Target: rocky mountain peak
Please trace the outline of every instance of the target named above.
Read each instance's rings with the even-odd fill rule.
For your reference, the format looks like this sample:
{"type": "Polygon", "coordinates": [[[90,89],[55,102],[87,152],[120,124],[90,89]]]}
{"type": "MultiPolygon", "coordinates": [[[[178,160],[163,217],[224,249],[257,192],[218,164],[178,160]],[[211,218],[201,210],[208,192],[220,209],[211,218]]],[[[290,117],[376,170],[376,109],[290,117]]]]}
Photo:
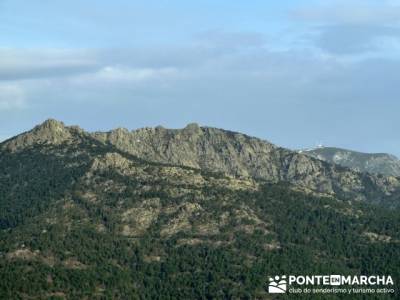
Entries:
{"type": "Polygon", "coordinates": [[[46,136],[51,136],[62,135],[63,132],[67,131],[67,129],[64,123],[60,121],[53,119],[48,119],[41,124],[35,127],[31,132],[39,135],[46,136]]]}
{"type": "Polygon", "coordinates": [[[53,119],[48,119],[42,123],[43,124],[38,125],[31,130],[21,134],[5,142],[1,147],[12,151],[16,151],[36,144],[52,144],[57,145],[69,140],[72,140],[75,135],[84,131],[77,126],[67,127],[63,122],[53,119]]]}
{"type": "Polygon", "coordinates": [[[197,123],[190,123],[182,130],[186,133],[190,133],[195,134],[201,132],[201,128],[200,127],[197,123]]]}
{"type": "Polygon", "coordinates": [[[50,118],[46,120],[41,124],[35,127],[40,128],[59,129],[65,128],[66,127],[64,123],[55,119],[50,118]]]}
{"type": "Polygon", "coordinates": [[[110,135],[115,137],[116,138],[121,138],[127,135],[129,135],[129,130],[125,128],[120,127],[115,129],[114,129],[109,132],[110,135]]]}

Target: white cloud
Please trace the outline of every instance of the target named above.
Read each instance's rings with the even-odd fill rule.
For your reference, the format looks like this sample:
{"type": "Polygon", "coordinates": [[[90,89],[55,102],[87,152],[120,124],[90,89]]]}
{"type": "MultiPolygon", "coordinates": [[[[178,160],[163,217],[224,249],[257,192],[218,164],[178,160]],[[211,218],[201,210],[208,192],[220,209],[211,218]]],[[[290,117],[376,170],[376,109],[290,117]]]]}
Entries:
{"type": "Polygon", "coordinates": [[[161,68],[157,69],[153,68],[137,68],[135,69],[123,67],[119,67],[107,66],[95,73],[94,77],[100,80],[109,81],[116,81],[121,82],[125,81],[132,82],[138,82],[159,79],[175,75],[177,72],[177,70],[173,68],[161,68]]]}
{"type": "Polygon", "coordinates": [[[171,79],[176,78],[179,74],[178,69],[170,67],[164,68],[134,68],[127,66],[104,66],[96,72],[78,75],[79,76],[72,76],[69,81],[72,85],[85,86],[99,86],[110,85],[115,86],[122,85],[120,86],[129,85],[134,86],[146,84],[164,83],[171,79]]]}

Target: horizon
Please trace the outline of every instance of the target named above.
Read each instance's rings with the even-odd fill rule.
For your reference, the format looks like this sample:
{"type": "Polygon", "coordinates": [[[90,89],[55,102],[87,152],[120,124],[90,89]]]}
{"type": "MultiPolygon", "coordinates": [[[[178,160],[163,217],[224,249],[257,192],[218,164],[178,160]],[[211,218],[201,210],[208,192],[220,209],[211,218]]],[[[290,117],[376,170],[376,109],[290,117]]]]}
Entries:
{"type": "Polygon", "coordinates": [[[289,149],[303,149],[321,142],[330,146],[367,153],[387,153],[400,157],[400,143],[396,129],[399,125],[397,113],[400,109],[398,71],[400,67],[400,5],[393,0],[327,0],[307,0],[276,2],[255,1],[251,3],[207,0],[200,3],[185,2],[180,0],[147,2],[119,0],[113,1],[42,1],[0,0],[1,29],[8,34],[0,35],[0,141],[29,130],[50,116],[69,124],[77,124],[88,131],[102,131],[116,127],[135,128],[162,126],[169,128],[181,128],[192,122],[242,133],[260,138],[289,149]]]}
{"type": "Polygon", "coordinates": [[[281,145],[277,144],[272,141],[256,136],[250,135],[246,133],[238,131],[233,131],[226,128],[221,128],[210,126],[206,124],[200,124],[196,122],[192,122],[188,123],[182,127],[176,127],[172,128],[161,125],[151,126],[147,126],[135,128],[117,127],[111,128],[104,130],[88,130],[82,127],[78,124],[69,124],[61,120],[53,118],[46,118],[46,119],[30,128],[5,139],[0,140],[0,144],[14,138],[19,135],[26,133],[33,129],[34,127],[42,125],[49,121],[53,121],[61,123],[67,128],[72,127],[78,127],[84,131],[90,133],[103,132],[110,132],[119,129],[123,129],[129,132],[140,130],[146,128],[155,128],[160,126],[167,130],[179,130],[183,129],[192,124],[195,124],[201,128],[213,128],[221,130],[230,131],[237,133],[246,135],[272,144],[279,147],[285,148],[292,151],[307,151],[325,148],[336,148],[342,150],[347,150],[352,152],[368,154],[372,155],[385,154],[391,155],[398,159],[398,157],[392,153],[378,152],[361,152],[355,149],[341,148],[337,147],[333,145],[327,145],[317,142],[313,145],[303,148],[288,148],[281,145]]]}

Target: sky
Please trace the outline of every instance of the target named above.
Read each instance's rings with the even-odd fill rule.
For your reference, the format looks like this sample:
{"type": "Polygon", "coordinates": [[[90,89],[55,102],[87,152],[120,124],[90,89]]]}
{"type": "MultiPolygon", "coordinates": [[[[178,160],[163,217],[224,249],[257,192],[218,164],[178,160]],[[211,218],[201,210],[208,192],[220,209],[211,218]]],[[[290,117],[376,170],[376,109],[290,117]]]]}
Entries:
{"type": "Polygon", "coordinates": [[[69,125],[77,125],[89,131],[104,131],[119,127],[131,129],[161,125],[168,128],[181,128],[190,123],[238,131],[265,139],[278,145],[294,149],[312,147],[318,143],[366,152],[386,152],[400,156],[399,122],[400,102],[400,2],[388,0],[301,0],[297,1],[235,0],[169,1],[101,0],[0,0],[0,141],[27,130],[49,118],[55,118],[69,125]]]}

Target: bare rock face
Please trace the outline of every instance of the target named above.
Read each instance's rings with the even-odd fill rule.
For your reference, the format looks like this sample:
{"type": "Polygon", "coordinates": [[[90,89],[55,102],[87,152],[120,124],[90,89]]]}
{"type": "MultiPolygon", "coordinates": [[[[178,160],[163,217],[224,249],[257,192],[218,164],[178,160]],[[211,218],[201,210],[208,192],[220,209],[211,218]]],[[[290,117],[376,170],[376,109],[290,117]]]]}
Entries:
{"type": "Polygon", "coordinates": [[[377,174],[381,174],[389,176],[400,176],[400,160],[396,157],[392,155],[384,153],[363,153],[344,149],[329,147],[321,147],[313,150],[303,151],[304,154],[332,163],[348,167],[361,172],[367,172],[377,174]]]}
{"type": "Polygon", "coordinates": [[[301,188],[319,193],[338,196],[346,199],[359,200],[365,200],[369,198],[375,202],[379,202],[385,197],[396,193],[400,187],[400,182],[397,178],[391,177],[380,178],[374,175],[361,173],[335,164],[329,164],[323,161],[305,154],[280,148],[268,142],[242,134],[214,128],[200,127],[196,124],[190,124],[182,129],[166,129],[162,127],[140,129],[133,131],[119,129],[104,133],[97,132],[91,136],[105,143],[109,143],[124,151],[146,160],[196,168],[216,172],[221,172],[235,177],[244,178],[249,177],[274,182],[288,182],[301,188]]]}
{"type": "Polygon", "coordinates": [[[93,137],[101,141],[110,143],[122,150],[147,160],[205,169],[223,172],[236,176],[252,176],[272,179],[279,176],[279,171],[275,165],[274,160],[280,157],[274,157],[274,150],[278,148],[267,142],[240,134],[213,128],[200,127],[196,124],[190,124],[182,130],[165,129],[160,127],[154,128],[145,128],[130,132],[126,130],[116,130],[105,133],[94,133],[93,137]]]}
{"type": "Polygon", "coordinates": [[[75,134],[84,132],[78,127],[66,127],[62,122],[52,119],[48,119],[43,123],[37,126],[31,130],[7,141],[1,147],[12,151],[16,151],[30,146],[36,144],[49,144],[58,145],[64,142],[73,140],[75,134]]]}

